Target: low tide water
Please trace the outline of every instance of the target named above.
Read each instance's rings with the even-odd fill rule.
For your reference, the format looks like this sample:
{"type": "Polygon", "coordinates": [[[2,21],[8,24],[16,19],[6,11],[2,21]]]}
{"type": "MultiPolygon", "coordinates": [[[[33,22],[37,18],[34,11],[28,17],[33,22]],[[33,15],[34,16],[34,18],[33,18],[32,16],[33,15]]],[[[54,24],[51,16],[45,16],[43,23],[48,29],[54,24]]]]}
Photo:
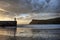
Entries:
{"type": "Polygon", "coordinates": [[[20,26],[20,27],[17,27],[17,29],[16,29],[16,37],[14,38],[14,28],[11,27],[11,28],[0,28],[0,40],[14,40],[16,38],[16,40],[60,40],[60,25],[51,25],[49,26],[49,25],[45,25],[45,26],[44,25],[42,26],[42,25],[35,25],[35,26],[34,25],[23,25],[23,27],[20,26]],[[54,26],[56,27],[54,28],[54,26]],[[47,27],[49,27],[48,29],[47,27]],[[42,27],[43,27],[43,30],[42,27]],[[46,26],[48,26],[46,27],[46,26]],[[44,27],[43,26],[44,26],[44,27]],[[35,27],[35,28],[34,28],[35,27]],[[44,28],[45,28],[45,29],[44,28]],[[49,29],[50,28],[50,29],[49,29]]]}

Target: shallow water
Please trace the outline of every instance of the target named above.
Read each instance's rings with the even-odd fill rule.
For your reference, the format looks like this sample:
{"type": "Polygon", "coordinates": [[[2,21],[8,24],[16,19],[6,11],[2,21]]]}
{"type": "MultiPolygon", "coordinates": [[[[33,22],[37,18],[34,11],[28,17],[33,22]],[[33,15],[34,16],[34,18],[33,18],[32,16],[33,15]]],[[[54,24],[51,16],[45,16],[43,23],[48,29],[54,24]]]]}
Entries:
{"type": "MultiPolygon", "coordinates": [[[[17,26],[16,35],[16,40],[60,40],[60,28],[59,30],[60,26],[60,25],[24,25],[21,27],[22,26],[18,27],[17,26]],[[48,28],[47,29],[47,27],[48,27],[48,28]]],[[[0,28],[0,40],[15,40],[14,35],[14,28],[9,28],[5,27],[7,28],[0,28]]]]}

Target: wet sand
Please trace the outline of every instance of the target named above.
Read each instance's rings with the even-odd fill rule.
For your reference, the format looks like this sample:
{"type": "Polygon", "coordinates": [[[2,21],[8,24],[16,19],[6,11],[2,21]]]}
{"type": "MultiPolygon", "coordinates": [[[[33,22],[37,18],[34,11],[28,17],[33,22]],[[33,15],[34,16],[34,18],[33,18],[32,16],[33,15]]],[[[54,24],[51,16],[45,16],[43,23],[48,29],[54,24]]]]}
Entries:
{"type": "Polygon", "coordinates": [[[15,38],[16,38],[16,40],[60,40],[60,30],[57,29],[57,30],[41,30],[41,29],[31,29],[31,28],[17,28],[16,37],[14,38],[14,29],[13,28],[0,28],[0,40],[15,40],[15,38]],[[17,35],[17,34],[19,34],[17,35]],[[23,34],[25,34],[23,35],[23,34]],[[18,35],[20,35],[18,36],[18,35]]]}

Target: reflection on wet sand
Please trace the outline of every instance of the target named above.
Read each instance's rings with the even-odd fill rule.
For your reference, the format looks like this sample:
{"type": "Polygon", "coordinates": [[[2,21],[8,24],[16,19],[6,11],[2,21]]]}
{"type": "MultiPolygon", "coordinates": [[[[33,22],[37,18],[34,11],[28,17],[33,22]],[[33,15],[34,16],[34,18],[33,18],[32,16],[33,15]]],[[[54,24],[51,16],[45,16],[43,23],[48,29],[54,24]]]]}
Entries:
{"type": "MultiPolygon", "coordinates": [[[[60,40],[60,30],[59,29],[53,30],[44,30],[38,29],[26,28],[17,28],[16,37],[17,40],[60,40]]],[[[0,39],[3,40],[10,40],[12,38],[13,38],[14,34],[14,29],[12,28],[0,28],[0,39]]],[[[12,39],[12,40],[13,40],[13,39],[12,39]]]]}

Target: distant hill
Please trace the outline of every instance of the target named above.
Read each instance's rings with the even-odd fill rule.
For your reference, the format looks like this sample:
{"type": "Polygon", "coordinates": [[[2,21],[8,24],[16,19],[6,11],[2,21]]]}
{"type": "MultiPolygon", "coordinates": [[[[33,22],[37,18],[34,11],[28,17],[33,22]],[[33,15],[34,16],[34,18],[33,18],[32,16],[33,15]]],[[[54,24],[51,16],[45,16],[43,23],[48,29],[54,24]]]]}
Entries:
{"type": "Polygon", "coordinates": [[[60,18],[54,18],[54,19],[42,20],[37,20],[33,19],[30,23],[31,24],[60,24],[60,18]]]}
{"type": "Polygon", "coordinates": [[[0,21],[0,27],[11,26],[9,27],[13,26],[17,26],[17,21],[0,21]]]}

